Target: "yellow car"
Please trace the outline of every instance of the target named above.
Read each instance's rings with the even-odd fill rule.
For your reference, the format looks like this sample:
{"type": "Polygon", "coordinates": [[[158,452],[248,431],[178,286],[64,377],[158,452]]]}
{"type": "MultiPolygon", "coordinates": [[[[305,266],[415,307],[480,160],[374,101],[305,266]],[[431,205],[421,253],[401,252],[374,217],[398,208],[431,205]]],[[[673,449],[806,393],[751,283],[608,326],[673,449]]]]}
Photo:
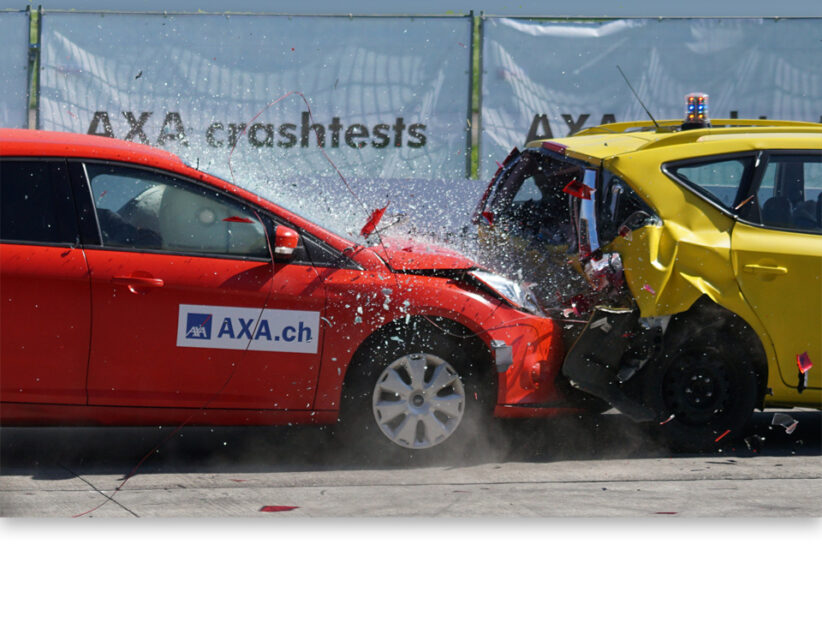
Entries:
{"type": "Polygon", "coordinates": [[[515,149],[496,174],[475,213],[485,259],[508,271],[537,281],[537,290],[549,310],[563,321],[570,340],[562,371],[573,386],[605,401],[637,420],[665,424],[660,428],[681,448],[702,449],[739,436],[755,408],[793,406],[822,408],[822,124],[766,120],[708,120],[707,113],[692,114],[684,121],[647,121],[606,124],[587,129],[570,137],[531,142],[522,153],[515,149]]]}

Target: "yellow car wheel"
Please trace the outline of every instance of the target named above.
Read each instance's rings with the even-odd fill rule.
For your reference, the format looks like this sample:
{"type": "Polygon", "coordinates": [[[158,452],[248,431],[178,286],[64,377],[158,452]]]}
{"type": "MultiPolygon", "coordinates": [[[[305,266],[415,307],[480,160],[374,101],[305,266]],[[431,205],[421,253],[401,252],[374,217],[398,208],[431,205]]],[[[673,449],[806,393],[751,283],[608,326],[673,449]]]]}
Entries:
{"type": "Polygon", "coordinates": [[[754,410],[757,400],[757,376],[752,363],[744,349],[724,332],[715,331],[701,334],[666,355],[659,374],[661,378],[657,387],[666,413],[675,417],[659,429],[672,448],[688,451],[709,451],[742,436],[754,410]]]}

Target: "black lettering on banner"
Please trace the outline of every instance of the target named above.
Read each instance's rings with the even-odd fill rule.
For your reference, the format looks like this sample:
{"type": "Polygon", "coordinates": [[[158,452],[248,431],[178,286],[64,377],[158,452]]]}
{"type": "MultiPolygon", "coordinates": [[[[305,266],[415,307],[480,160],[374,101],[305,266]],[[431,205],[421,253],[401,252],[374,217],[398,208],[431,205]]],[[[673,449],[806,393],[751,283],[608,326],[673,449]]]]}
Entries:
{"type": "Polygon", "coordinates": [[[569,128],[569,136],[581,130],[590,115],[588,114],[581,114],[575,122],[571,114],[562,114],[561,116],[569,128]]]}
{"type": "Polygon", "coordinates": [[[206,140],[209,146],[214,147],[223,147],[223,140],[215,140],[214,135],[217,130],[223,130],[224,128],[223,124],[219,122],[213,122],[208,128],[206,132],[206,140]]]}
{"type": "Polygon", "coordinates": [[[526,138],[526,143],[542,138],[553,138],[553,132],[552,132],[549,120],[546,114],[539,114],[534,116],[526,138]],[[537,133],[541,125],[543,132],[542,134],[537,133]]]}
{"type": "Polygon", "coordinates": [[[277,143],[278,147],[289,148],[295,146],[297,142],[296,130],[297,126],[294,124],[282,124],[279,128],[279,134],[283,139],[287,139],[286,141],[280,140],[277,143]]]}
{"type": "Polygon", "coordinates": [[[184,146],[188,146],[185,130],[179,112],[168,112],[165,118],[159,135],[157,139],[157,145],[164,146],[166,141],[170,140],[181,142],[184,146]],[[167,131],[167,127],[173,127],[174,132],[167,131]]]}
{"type": "Polygon", "coordinates": [[[339,117],[333,117],[330,125],[329,126],[329,130],[331,133],[331,148],[338,148],[340,140],[340,132],[343,127],[340,121],[339,117]]]}
{"type": "Polygon", "coordinates": [[[408,141],[408,147],[413,148],[418,148],[423,147],[426,143],[427,137],[419,131],[427,129],[425,124],[416,123],[409,126],[409,135],[417,141],[408,141]]]}
{"type": "Polygon", "coordinates": [[[115,137],[108,113],[105,111],[96,111],[94,114],[88,129],[87,134],[91,135],[104,136],[113,138],[115,137]],[[103,132],[98,132],[98,127],[101,123],[103,127],[103,132]]]}
{"type": "Polygon", "coordinates": [[[237,124],[231,123],[228,125],[229,129],[229,146],[233,148],[236,144],[240,136],[246,128],[246,124],[237,124]]]}
{"type": "Polygon", "coordinates": [[[394,142],[395,147],[402,147],[402,134],[405,128],[404,118],[398,117],[393,127],[394,131],[395,131],[394,142]]]}
{"type": "Polygon", "coordinates": [[[368,129],[363,124],[353,124],[346,130],[345,137],[345,141],[348,146],[359,150],[367,144],[367,140],[359,140],[355,141],[355,139],[368,139],[369,133],[368,129]]]}
{"type": "Polygon", "coordinates": [[[130,126],[130,130],[124,138],[124,140],[128,141],[133,139],[135,135],[139,135],[139,141],[144,144],[149,145],[150,143],[148,138],[143,129],[143,128],[149,117],[154,113],[150,112],[141,112],[139,120],[136,120],[132,112],[128,111],[129,112],[122,112],[130,126]]]}
{"type": "Polygon", "coordinates": [[[273,124],[254,123],[249,129],[248,135],[250,144],[255,147],[273,147],[274,143],[274,128],[273,124]],[[258,138],[257,133],[262,130],[265,130],[265,137],[261,140],[258,138]]]}
{"type": "Polygon", "coordinates": [[[601,120],[600,125],[603,125],[612,123],[616,123],[616,119],[614,114],[608,113],[603,115],[601,120]]]}
{"type": "Polygon", "coordinates": [[[302,112],[301,121],[301,147],[308,147],[309,143],[309,135],[310,131],[314,132],[317,139],[318,147],[325,147],[325,128],[320,124],[310,124],[310,116],[308,112],[302,112]]]}
{"type": "Polygon", "coordinates": [[[376,124],[373,129],[373,135],[376,140],[372,140],[371,145],[376,148],[384,148],[388,146],[390,142],[390,138],[386,132],[391,129],[389,124],[376,124]],[[380,139],[378,143],[376,139],[380,139]]]}
{"type": "MultiPolygon", "coordinates": [[[[249,145],[256,148],[275,146],[282,148],[313,146],[311,135],[315,136],[317,147],[326,148],[326,130],[328,130],[328,148],[347,147],[361,149],[367,146],[382,149],[392,145],[399,148],[405,143],[409,148],[421,148],[427,144],[426,125],[421,123],[407,124],[403,117],[397,117],[393,124],[379,123],[370,128],[363,123],[355,123],[345,126],[340,117],[332,117],[330,124],[312,123],[308,111],[301,113],[301,124],[283,123],[278,127],[271,123],[254,123],[249,127],[244,123],[233,123],[213,122],[205,129],[205,142],[212,148],[234,147],[239,143],[243,134],[247,131],[249,145]]],[[[170,141],[176,141],[187,147],[190,143],[180,112],[166,112],[154,145],[164,146],[170,141]]],[[[152,145],[146,126],[154,115],[154,111],[141,111],[138,115],[131,111],[120,112],[129,126],[123,140],[135,141],[148,145],[152,145]]],[[[95,111],[86,134],[116,138],[109,113],[105,111],[95,111]]],[[[535,135],[540,122],[551,133],[546,115],[537,115],[529,133],[535,135]]],[[[568,115],[564,115],[573,131],[581,127],[588,115],[582,115],[576,123],[568,115]]]]}

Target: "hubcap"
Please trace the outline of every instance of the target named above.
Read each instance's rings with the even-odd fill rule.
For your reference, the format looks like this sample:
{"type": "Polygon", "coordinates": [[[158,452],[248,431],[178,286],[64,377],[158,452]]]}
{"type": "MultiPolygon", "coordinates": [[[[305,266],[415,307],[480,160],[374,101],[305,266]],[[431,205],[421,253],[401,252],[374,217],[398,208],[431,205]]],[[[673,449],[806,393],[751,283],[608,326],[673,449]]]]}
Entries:
{"type": "Polygon", "coordinates": [[[453,434],[463,419],[465,404],[465,393],[463,381],[453,367],[440,357],[432,354],[416,353],[403,356],[391,363],[383,372],[375,385],[372,401],[373,414],[381,432],[394,443],[405,448],[422,449],[429,448],[441,443],[453,434]]]}
{"type": "Polygon", "coordinates": [[[713,417],[728,408],[730,393],[730,382],[723,359],[714,353],[692,351],[681,356],[670,369],[665,382],[665,391],[666,401],[678,419],[682,422],[699,425],[710,423],[713,417]]]}

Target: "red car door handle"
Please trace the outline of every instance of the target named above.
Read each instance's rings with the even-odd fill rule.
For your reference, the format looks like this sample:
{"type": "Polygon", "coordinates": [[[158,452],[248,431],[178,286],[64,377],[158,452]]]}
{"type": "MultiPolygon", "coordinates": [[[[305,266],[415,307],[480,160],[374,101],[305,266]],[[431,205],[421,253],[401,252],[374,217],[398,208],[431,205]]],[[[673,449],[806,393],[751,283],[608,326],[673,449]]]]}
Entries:
{"type": "Polygon", "coordinates": [[[122,277],[112,277],[112,283],[120,285],[124,285],[128,287],[129,291],[135,294],[140,294],[151,288],[160,288],[164,286],[164,280],[160,278],[129,276],[124,276],[122,277]]]}

